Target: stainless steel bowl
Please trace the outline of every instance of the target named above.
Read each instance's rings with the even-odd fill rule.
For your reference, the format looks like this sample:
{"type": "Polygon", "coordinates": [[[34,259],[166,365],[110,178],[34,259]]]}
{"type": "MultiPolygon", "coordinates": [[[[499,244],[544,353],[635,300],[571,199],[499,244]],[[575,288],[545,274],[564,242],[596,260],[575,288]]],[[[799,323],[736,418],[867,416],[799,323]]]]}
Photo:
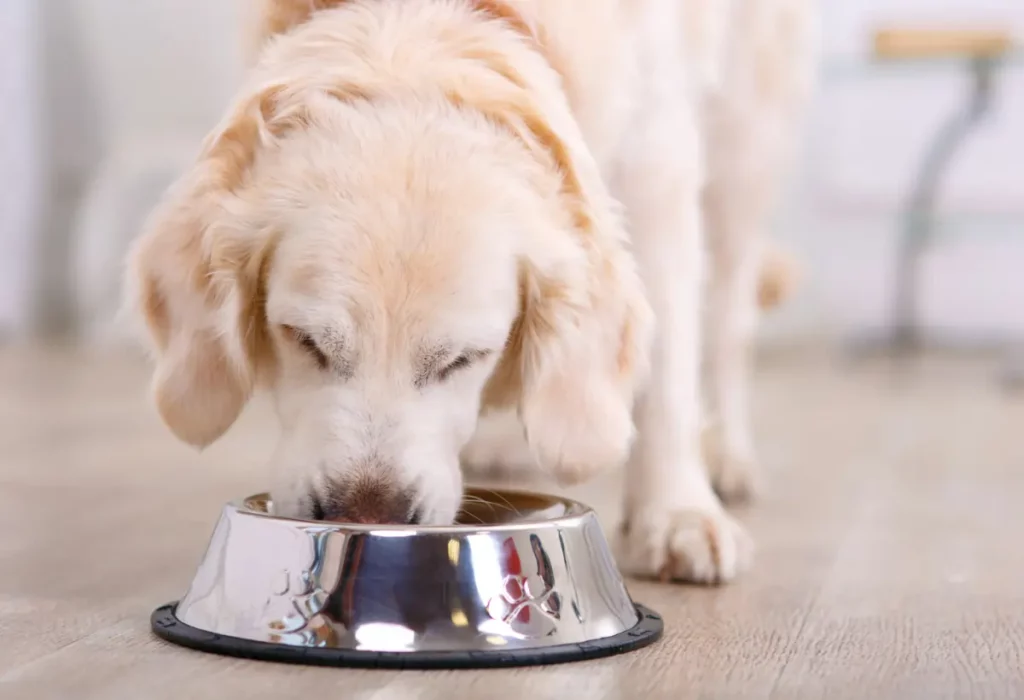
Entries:
{"type": "Polygon", "coordinates": [[[592,509],[573,500],[526,492],[469,490],[460,524],[446,527],[366,526],[276,518],[266,494],[227,504],[187,594],[179,603],[160,607],[152,614],[153,631],[167,640],[193,648],[236,656],[326,665],[408,667],[502,666],[557,662],[605,656],[645,646],[661,636],[661,618],[631,600],[592,509]]]}

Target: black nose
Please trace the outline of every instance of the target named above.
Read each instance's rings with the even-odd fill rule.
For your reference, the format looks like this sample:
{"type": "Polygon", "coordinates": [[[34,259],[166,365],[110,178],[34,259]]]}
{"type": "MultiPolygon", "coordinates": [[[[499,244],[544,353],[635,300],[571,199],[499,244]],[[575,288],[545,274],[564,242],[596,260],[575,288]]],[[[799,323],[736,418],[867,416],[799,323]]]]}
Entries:
{"type": "Polygon", "coordinates": [[[419,517],[413,506],[413,500],[408,491],[398,488],[396,484],[386,479],[361,477],[357,479],[345,480],[329,484],[322,494],[314,493],[311,498],[313,519],[343,523],[366,524],[415,524],[419,517]]]}

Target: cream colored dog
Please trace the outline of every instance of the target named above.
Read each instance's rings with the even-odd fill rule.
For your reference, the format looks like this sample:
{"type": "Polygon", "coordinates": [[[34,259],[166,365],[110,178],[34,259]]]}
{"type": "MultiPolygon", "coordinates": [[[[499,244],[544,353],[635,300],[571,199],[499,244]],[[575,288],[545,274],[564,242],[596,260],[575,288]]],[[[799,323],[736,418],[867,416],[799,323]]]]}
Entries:
{"type": "Polygon", "coordinates": [[[131,289],[155,345],[154,393],[162,417],[179,438],[201,447],[215,440],[232,424],[258,385],[272,392],[283,429],[274,461],[273,497],[282,514],[364,522],[448,523],[456,517],[462,490],[459,458],[487,409],[514,408],[533,459],[567,483],[628,461],[624,564],[638,573],[705,583],[731,580],[749,561],[747,537],[719,503],[702,459],[700,393],[705,234],[711,253],[708,397],[723,426],[712,472],[723,491],[742,494],[752,481],[754,457],[745,408],[745,348],[753,328],[759,279],[768,295],[780,276],[767,275],[759,243],[792,112],[804,89],[807,0],[323,0],[268,0],[261,10],[259,60],[224,120],[207,139],[197,164],[168,195],[131,254],[131,289]]]}

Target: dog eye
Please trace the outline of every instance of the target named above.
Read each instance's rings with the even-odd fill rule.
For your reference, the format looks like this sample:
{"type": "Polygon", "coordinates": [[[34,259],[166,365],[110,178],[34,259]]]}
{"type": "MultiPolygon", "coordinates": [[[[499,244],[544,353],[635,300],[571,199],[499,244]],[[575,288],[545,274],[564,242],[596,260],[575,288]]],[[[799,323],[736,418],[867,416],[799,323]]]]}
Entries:
{"type": "Polygon", "coordinates": [[[489,351],[474,350],[464,352],[458,356],[450,363],[436,372],[436,380],[442,382],[446,380],[453,374],[470,366],[477,361],[489,355],[489,351]]]}
{"type": "Polygon", "coordinates": [[[444,381],[447,379],[454,373],[469,366],[472,362],[472,360],[469,356],[464,354],[459,356],[448,365],[440,369],[437,373],[437,379],[440,381],[444,381]]]}
{"type": "Polygon", "coordinates": [[[319,347],[311,335],[301,330],[291,326],[283,326],[284,330],[312,357],[321,369],[326,369],[330,363],[329,359],[323,351],[319,347]]]}

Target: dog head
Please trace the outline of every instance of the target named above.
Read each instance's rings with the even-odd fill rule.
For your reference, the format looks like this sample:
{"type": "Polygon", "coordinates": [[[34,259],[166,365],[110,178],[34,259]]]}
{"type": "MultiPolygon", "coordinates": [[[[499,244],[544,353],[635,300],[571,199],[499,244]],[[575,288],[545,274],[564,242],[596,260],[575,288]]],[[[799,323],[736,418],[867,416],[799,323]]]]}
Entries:
{"type": "Polygon", "coordinates": [[[160,414],[178,438],[201,447],[214,441],[231,426],[258,385],[273,395],[283,431],[274,457],[273,498],[283,515],[367,522],[449,523],[456,515],[462,492],[458,458],[485,404],[516,406],[538,461],[569,480],[625,459],[632,436],[631,404],[643,372],[651,318],[613,205],[562,101],[533,97],[503,77],[494,84],[466,94],[454,84],[443,99],[370,99],[351,91],[259,89],[242,98],[204,147],[198,163],[166,197],[130,256],[131,294],[146,322],[156,358],[153,389],[160,414]]]}

